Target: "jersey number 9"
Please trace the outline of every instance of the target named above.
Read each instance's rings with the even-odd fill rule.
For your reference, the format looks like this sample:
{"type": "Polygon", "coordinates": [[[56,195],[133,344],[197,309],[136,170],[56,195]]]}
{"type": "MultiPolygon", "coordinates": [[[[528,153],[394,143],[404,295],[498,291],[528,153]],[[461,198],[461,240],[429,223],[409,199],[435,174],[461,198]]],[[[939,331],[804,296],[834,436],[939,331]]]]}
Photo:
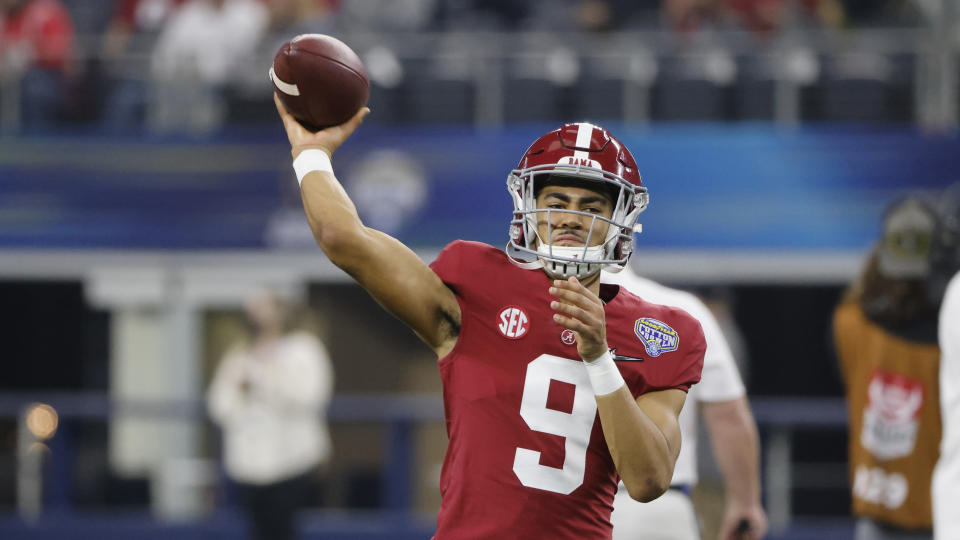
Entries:
{"type": "Polygon", "coordinates": [[[565,455],[562,468],[540,465],[540,451],[523,448],[516,449],[513,471],[524,486],[565,494],[570,494],[584,482],[587,450],[596,415],[597,407],[588,376],[582,361],[544,354],[530,362],[527,368],[520,412],[522,417],[531,430],[565,437],[565,455]],[[555,410],[546,407],[551,380],[567,383],[575,386],[573,405],[570,413],[555,410]]]}

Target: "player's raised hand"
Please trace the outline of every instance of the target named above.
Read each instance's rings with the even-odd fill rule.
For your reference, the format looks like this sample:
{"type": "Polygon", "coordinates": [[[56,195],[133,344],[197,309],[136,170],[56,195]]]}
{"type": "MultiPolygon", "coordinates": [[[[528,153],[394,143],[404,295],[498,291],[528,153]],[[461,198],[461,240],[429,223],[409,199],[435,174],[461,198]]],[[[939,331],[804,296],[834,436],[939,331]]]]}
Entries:
{"type": "Polygon", "coordinates": [[[303,127],[285,108],[276,93],[274,93],[274,101],[282,121],[292,149],[292,154],[294,158],[302,151],[308,149],[319,149],[325,151],[328,156],[332,156],[334,152],[359,126],[370,111],[368,107],[361,107],[355,115],[345,123],[323,129],[314,133],[303,127]]]}
{"type": "Polygon", "coordinates": [[[596,295],[583,285],[575,277],[571,277],[567,280],[554,280],[548,292],[558,299],[551,302],[551,308],[556,311],[554,315],[554,320],[574,332],[577,342],[578,353],[584,361],[592,361],[604,354],[608,349],[605,332],[605,314],[602,301],[596,295]]]}

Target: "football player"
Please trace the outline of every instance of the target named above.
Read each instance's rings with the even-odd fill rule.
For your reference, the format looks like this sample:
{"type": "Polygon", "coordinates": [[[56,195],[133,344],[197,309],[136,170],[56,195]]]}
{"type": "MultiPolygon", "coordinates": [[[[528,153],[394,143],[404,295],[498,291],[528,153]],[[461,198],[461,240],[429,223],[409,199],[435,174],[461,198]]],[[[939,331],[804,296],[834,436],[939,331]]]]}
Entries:
{"type": "Polygon", "coordinates": [[[541,137],[530,146],[506,181],[515,209],[506,251],[475,242],[456,241],[447,246],[429,267],[397,239],[365,226],[334,174],[329,158],[370,112],[365,108],[347,123],[312,133],[300,126],[275,99],[290,142],[304,206],[316,240],[331,261],[350,275],[384,307],[409,326],[439,357],[449,443],[439,483],[442,497],[436,540],[530,538],[590,540],[611,538],[610,513],[619,475],[634,500],[650,501],[667,491],[681,443],[678,419],[688,389],[699,380],[705,347],[700,323],[680,309],[650,304],[618,287],[599,283],[600,269],[623,269],[632,251],[634,226],[649,200],[631,153],[603,128],[586,123],[568,124],[541,137]]]}

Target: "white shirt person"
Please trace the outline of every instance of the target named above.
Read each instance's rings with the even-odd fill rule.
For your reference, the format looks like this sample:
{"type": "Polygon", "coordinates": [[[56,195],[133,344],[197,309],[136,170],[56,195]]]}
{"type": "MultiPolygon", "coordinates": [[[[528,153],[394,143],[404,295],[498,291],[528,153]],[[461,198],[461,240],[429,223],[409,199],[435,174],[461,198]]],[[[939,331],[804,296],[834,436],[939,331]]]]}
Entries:
{"type": "Polygon", "coordinates": [[[225,469],[232,479],[249,484],[263,484],[275,482],[303,473],[328,460],[331,452],[330,434],[322,414],[332,394],[333,377],[327,352],[322,343],[313,335],[305,332],[296,332],[279,338],[266,350],[236,348],[226,354],[210,388],[208,398],[210,415],[223,429],[225,469]],[[263,354],[270,358],[257,358],[263,354]]]}
{"type": "Polygon", "coordinates": [[[296,512],[313,500],[317,470],[331,457],[331,442],[326,421],[326,409],[332,395],[334,376],[329,356],[323,344],[313,333],[292,328],[296,312],[274,296],[264,295],[250,300],[245,307],[246,318],[253,331],[250,341],[235,347],[225,355],[216,372],[208,392],[208,407],[211,417],[223,430],[224,463],[227,475],[237,486],[240,498],[257,540],[292,540],[296,538],[296,512]]]}
{"type": "Polygon", "coordinates": [[[932,490],[935,540],[960,540],[960,475],[960,272],[952,278],[947,288],[941,307],[938,325],[939,344],[941,351],[940,371],[939,376],[942,428],[940,455],[933,477],[932,490]]]}
{"type": "Polygon", "coordinates": [[[618,284],[649,302],[681,308],[698,320],[702,326],[707,346],[700,383],[692,387],[688,393],[688,406],[684,407],[679,416],[682,442],[671,483],[672,489],[651,503],[638,503],[618,492],[613,511],[614,540],[672,539],[679,540],[700,538],[699,525],[688,491],[697,483],[697,427],[699,414],[703,414],[710,435],[715,457],[724,475],[726,489],[725,514],[719,535],[721,539],[730,538],[744,519],[751,528],[736,538],[761,538],[767,530],[767,520],[760,502],[757,431],[733,354],[716,318],[701,300],[691,293],[671,288],[640,276],[629,266],[618,274],[604,273],[602,281],[618,284]]]}

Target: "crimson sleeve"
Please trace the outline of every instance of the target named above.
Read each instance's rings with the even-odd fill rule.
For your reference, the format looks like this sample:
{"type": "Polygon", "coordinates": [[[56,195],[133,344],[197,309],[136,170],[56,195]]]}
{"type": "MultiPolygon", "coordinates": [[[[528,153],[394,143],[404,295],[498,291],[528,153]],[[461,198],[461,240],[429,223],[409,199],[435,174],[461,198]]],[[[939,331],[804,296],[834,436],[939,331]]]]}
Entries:
{"type": "Polygon", "coordinates": [[[695,384],[700,381],[704,358],[706,350],[706,343],[701,325],[695,318],[685,314],[682,326],[678,324],[678,328],[684,328],[680,331],[682,348],[676,352],[681,354],[679,358],[672,358],[667,362],[667,355],[658,363],[657,368],[652,375],[650,383],[654,390],[678,389],[686,392],[695,384]]]}
{"type": "Polygon", "coordinates": [[[441,279],[443,282],[456,291],[459,286],[463,283],[462,266],[462,262],[464,254],[464,241],[458,240],[447,245],[429,266],[441,279]]]}
{"type": "Polygon", "coordinates": [[[674,384],[670,387],[688,391],[695,384],[700,381],[703,364],[706,348],[706,343],[700,330],[699,339],[695,345],[687,350],[684,356],[682,369],[676,375],[674,384]]]}

